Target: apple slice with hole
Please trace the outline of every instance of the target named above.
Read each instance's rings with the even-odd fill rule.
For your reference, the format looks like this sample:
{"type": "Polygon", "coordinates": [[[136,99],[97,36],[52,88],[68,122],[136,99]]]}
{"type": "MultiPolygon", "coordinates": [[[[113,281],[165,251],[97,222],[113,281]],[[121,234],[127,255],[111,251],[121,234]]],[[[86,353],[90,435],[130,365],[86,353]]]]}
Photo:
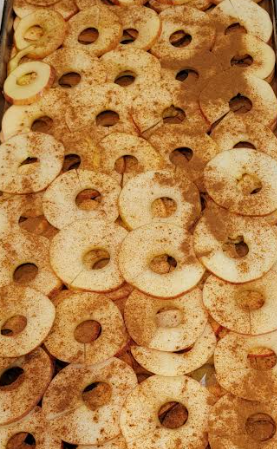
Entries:
{"type": "Polygon", "coordinates": [[[31,62],[28,62],[21,64],[14,70],[10,73],[4,84],[4,95],[7,101],[16,105],[27,105],[35,102],[43,95],[44,91],[52,86],[55,78],[55,70],[49,65],[40,61],[35,61],[31,62]]]}

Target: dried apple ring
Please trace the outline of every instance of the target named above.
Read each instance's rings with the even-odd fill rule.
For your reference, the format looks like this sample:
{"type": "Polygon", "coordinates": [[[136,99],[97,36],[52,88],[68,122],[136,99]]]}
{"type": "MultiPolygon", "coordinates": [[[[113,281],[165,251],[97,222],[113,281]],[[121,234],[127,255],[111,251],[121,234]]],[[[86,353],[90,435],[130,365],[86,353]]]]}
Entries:
{"type": "Polygon", "coordinates": [[[245,119],[241,120],[238,116],[234,115],[229,119],[225,119],[215,127],[211,134],[212,139],[215,141],[220,152],[234,148],[249,147],[256,149],[260,152],[264,153],[276,160],[277,160],[277,139],[273,132],[267,127],[251,119],[245,119]]]}
{"type": "Polygon", "coordinates": [[[158,223],[141,227],[134,230],[127,235],[121,246],[119,257],[120,268],[125,280],[136,288],[145,293],[154,296],[164,298],[176,297],[189,290],[195,286],[200,280],[204,272],[203,266],[199,263],[194,254],[192,247],[191,236],[184,228],[170,224],[158,223]],[[174,259],[177,264],[174,270],[167,273],[161,274],[154,272],[151,268],[151,262],[155,257],[163,255],[164,253],[174,259]]]}
{"type": "Polygon", "coordinates": [[[86,49],[92,56],[100,56],[116,47],[120,41],[122,34],[122,26],[117,16],[113,13],[111,9],[103,5],[96,5],[81,11],[69,20],[67,32],[64,42],[64,47],[84,49],[84,44],[86,49]],[[85,42],[81,40],[81,33],[88,29],[94,29],[96,39],[93,41],[85,42]]]}
{"type": "Polygon", "coordinates": [[[133,48],[129,49],[127,45],[127,49],[114,50],[103,55],[101,59],[105,67],[107,74],[107,82],[116,83],[123,87],[135,98],[146,86],[150,86],[154,83],[159,82],[161,78],[161,68],[159,60],[152,55],[142,50],[133,48]]]}
{"type": "Polygon", "coordinates": [[[57,277],[50,266],[49,255],[49,249],[50,243],[48,239],[42,236],[24,234],[20,232],[14,232],[1,241],[0,270],[0,287],[4,286],[14,282],[24,285],[39,291],[47,296],[61,287],[61,282],[57,277]]]}
{"type": "Polygon", "coordinates": [[[178,298],[166,301],[148,296],[136,290],[132,292],[125,303],[124,312],[124,319],[129,333],[138,345],[144,346],[161,351],[177,351],[182,350],[192,345],[202,333],[207,322],[207,314],[202,303],[202,295],[200,290],[196,288],[178,298]]]}
{"type": "Polygon", "coordinates": [[[79,48],[78,50],[74,48],[62,48],[57,50],[43,60],[55,69],[56,74],[53,87],[61,89],[66,88],[68,93],[70,94],[77,91],[88,88],[93,85],[105,83],[106,79],[106,72],[104,67],[98,59],[93,57],[86,50],[79,48]]]}
{"type": "Polygon", "coordinates": [[[59,301],[56,305],[56,319],[52,330],[45,342],[45,346],[50,353],[60,360],[71,363],[83,363],[91,365],[103,362],[113,356],[126,345],[128,339],[123,320],[119,310],[115,304],[107,298],[90,292],[72,293],[59,301]]]}
{"type": "Polygon", "coordinates": [[[0,429],[3,430],[2,426],[16,421],[16,425],[18,425],[18,420],[22,418],[32,410],[42,397],[51,380],[53,373],[53,368],[51,360],[47,353],[41,347],[24,356],[17,358],[0,358],[1,385],[0,390],[0,403],[2,411],[0,421],[1,425],[0,429]]]}
{"type": "Polygon", "coordinates": [[[162,28],[160,36],[151,49],[151,52],[163,62],[175,60],[181,61],[188,60],[193,57],[198,53],[210,50],[214,44],[215,36],[215,29],[210,17],[203,12],[189,6],[175,6],[177,7],[167,9],[160,14],[162,24],[162,28]]]}
{"type": "Polygon", "coordinates": [[[99,154],[99,159],[94,169],[98,169],[111,176],[123,185],[134,176],[139,173],[151,170],[157,170],[163,168],[163,162],[158,152],[145,140],[139,137],[133,135],[122,133],[112,133],[99,142],[100,147],[99,154]]]}
{"type": "Polygon", "coordinates": [[[4,96],[7,101],[13,104],[22,105],[34,103],[42,96],[47,89],[51,87],[54,81],[55,73],[54,69],[49,65],[40,61],[36,61],[32,62],[27,62],[20,65],[8,75],[4,84],[4,96]]]}
{"type": "Polygon", "coordinates": [[[26,56],[33,59],[42,59],[54,51],[60,46],[62,45],[65,37],[66,29],[66,24],[62,16],[58,13],[52,10],[47,10],[45,9],[36,11],[22,18],[17,27],[14,34],[15,45],[18,50],[22,50],[30,45],[30,42],[25,39],[25,33],[31,28],[38,25],[43,31],[42,36],[35,41],[32,41],[34,48],[26,56]]]}
{"type": "Polygon", "coordinates": [[[124,280],[119,269],[118,254],[121,243],[127,233],[123,228],[115,224],[102,220],[78,220],[62,229],[53,239],[50,252],[51,263],[54,270],[61,279],[73,288],[102,292],[106,292],[117,289],[122,285],[124,280]],[[108,264],[100,270],[92,268],[89,260],[90,252],[99,249],[104,250],[109,253],[110,260],[108,264]]]}
{"type": "Polygon", "coordinates": [[[167,352],[146,347],[140,346],[131,346],[131,352],[136,361],[147,370],[155,374],[165,376],[178,376],[192,372],[204,365],[213,355],[217,342],[216,337],[210,325],[208,323],[201,334],[197,339],[192,346],[183,351],[173,352],[167,352]]]}
{"type": "Polygon", "coordinates": [[[117,203],[121,188],[116,181],[107,175],[86,170],[79,170],[71,170],[58,177],[49,187],[45,193],[43,199],[43,208],[45,216],[52,225],[60,229],[79,219],[100,218],[105,218],[110,221],[115,221],[119,214],[117,203]],[[91,190],[96,192],[96,200],[93,200],[93,192],[88,191],[88,203],[86,208],[78,207],[76,199],[80,193],[87,190],[91,190]],[[97,200],[100,196],[100,201],[97,200]]]}
{"type": "Polygon", "coordinates": [[[146,51],[150,49],[160,34],[161,26],[161,21],[157,13],[149,8],[142,6],[131,6],[127,8],[114,8],[113,10],[119,18],[123,28],[123,36],[117,48],[122,49],[127,47],[131,49],[138,48],[146,51]]]}
{"type": "Polygon", "coordinates": [[[198,190],[195,185],[185,178],[176,176],[171,172],[164,170],[158,171],[150,171],[137,175],[127,182],[120,193],[118,205],[121,218],[131,230],[151,223],[166,223],[181,226],[187,229],[195,222],[201,211],[200,198],[198,190]],[[153,214],[153,205],[156,200],[166,198],[173,201],[175,210],[167,216],[163,217],[153,214]],[[145,193],[142,197],[141,193],[145,188],[145,193]]]}
{"type": "Polygon", "coordinates": [[[100,445],[120,435],[119,418],[124,401],[129,394],[137,384],[137,378],[131,367],[117,358],[111,358],[106,361],[96,365],[88,366],[71,364],[58,373],[51,383],[44,396],[43,403],[43,411],[54,434],[71,444],[91,445],[95,444],[100,445]],[[93,385],[96,389],[93,395],[93,385]],[[97,396],[97,387],[100,391],[97,396]]]}
{"type": "Polygon", "coordinates": [[[242,68],[248,72],[260,78],[270,82],[274,74],[275,58],[274,50],[270,46],[254,35],[237,33],[230,33],[232,34],[222,36],[221,38],[217,40],[215,45],[212,50],[221,63],[223,71],[231,68],[234,64],[237,69],[242,68]]]}
{"type": "Polygon", "coordinates": [[[0,173],[1,178],[0,187],[1,190],[8,193],[31,193],[40,191],[47,187],[56,177],[62,168],[64,149],[62,144],[54,139],[52,136],[41,133],[30,132],[26,134],[21,134],[13,137],[0,146],[0,158],[1,162],[0,173]]]}
{"type": "Polygon", "coordinates": [[[273,28],[271,19],[267,11],[263,8],[262,8],[253,1],[247,1],[242,3],[240,0],[224,0],[217,6],[213,10],[210,15],[210,17],[213,21],[217,31],[217,39],[220,39],[233,25],[238,24],[245,29],[247,33],[252,34],[259,38],[265,42],[269,42],[273,28]]]}
{"type": "Polygon", "coordinates": [[[229,282],[240,283],[251,281],[259,278],[269,271],[277,260],[277,237],[270,225],[264,219],[260,218],[238,216],[227,212],[222,209],[208,208],[204,212],[194,231],[194,249],[197,256],[207,269],[220,278],[229,282]]]}
{"type": "Polygon", "coordinates": [[[12,285],[0,288],[0,324],[1,328],[0,341],[0,357],[18,357],[26,354],[32,351],[42,343],[49,333],[53,324],[55,317],[55,308],[50,300],[44,295],[36,290],[30,288],[12,284],[12,285]]]}
{"type": "Polygon", "coordinates": [[[238,397],[253,401],[259,401],[264,402],[268,401],[275,396],[277,389],[277,367],[276,363],[277,345],[277,331],[260,336],[246,336],[230,332],[223,338],[217,344],[214,355],[214,361],[216,373],[216,377],[219,383],[224,389],[238,397]]]}
{"type": "Polygon", "coordinates": [[[277,118],[277,100],[271,86],[265,81],[245,71],[238,72],[238,70],[234,67],[230,69],[217,74],[206,86],[201,93],[199,99],[202,112],[207,120],[211,125],[227,116],[227,119],[236,114],[242,118],[247,117],[257,122],[268,126],[274,128],[277,118]]]}
{"type": "Polygon", "coordinates": [[[231,449],[251,447],[256,448],[263,446],[266,449],[272,449],[276,446],[277,440],[276,428],[277,418],[277,406],[275,397],[266,403],[247,401],[227,394],[220,398],[211,411],[209,419],[209,441],[211,449],[215,449],[219,447],[223,449],[231,449]]]}
{"type": "Polygon", "coordinates": [[[213,276],[209,276],[204,285],[203,294],[203,300],[205,306],[213,318],[224,327],[238,333],[245,334],[256,335],[263,334],[277,330],[277,314],[275,306],[275,288],[277,276],[277,267],[275,264],[272,269],[261,278],[246,284],[238,285],[228,283],[213,276]]]}
{"type": "Polygon", "coordinates": [[[179,175],[185,175],[195,182],[198,188],[202,191],[204,190],[203,179],[203,174],[206,164],[217,154],[219,150],[213,140],[208,134],[199,131],[198,127],[193,127],[189,124],[180,125],[168,124],[164,124],[150,136],[149,141],[159,152],[166,164],[166,169],[173,170],[179,175]]]}
{"type": "Polygon", "coordinates": [[[186,441],[187,446],[191,449],[204,448],[207,443],[208,419],[211,406],[211,396],[206,388],[202,386],[196,381],[186,376],[173,377],[157,376],[151,376],[135,388],[127,398],[122,410],[120,422],[122,433],[126,441],[128,449],[150,449],[148,448],[156,449],[163,446],[172,449],[177,447],[182,442],[186,441]],[[167,428],[161,425],[158,415],[159,410],[170,401],[173,401],[183,405],[186,409],[189,417],[185,425],[182,425],[178,428],[167,428]]]}
{"type": "Polygon", "coordinates": [[[72,16],[78,12],[78,9],[74,1],[75,0],[60,0],[49,7],[36,6],[28,3],[27,0],[14,0],[13,4],[13,8],[15,13],[20,19],[38,10],[45,9],[51,9],[57,12],[66,20],[70,19],[72,16]]]}

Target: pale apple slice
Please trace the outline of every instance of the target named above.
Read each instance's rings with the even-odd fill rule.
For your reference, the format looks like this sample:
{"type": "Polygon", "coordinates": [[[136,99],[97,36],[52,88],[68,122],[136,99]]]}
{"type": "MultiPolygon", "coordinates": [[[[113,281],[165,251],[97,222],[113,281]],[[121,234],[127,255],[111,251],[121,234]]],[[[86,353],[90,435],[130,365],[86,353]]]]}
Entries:
{"type": "MultiPolygon", "coordinates": [[[[14,46],[15,51],[11,53],[11,58],[7,66],[7,71],[8,75],[17,68],[23,58],[26,59],[26,55],[35,48],[33,45],[29,45],[29,46],[18,52],[17,51],[15,47],[14,46]]],[[[30,60],[26,61],[29,62],[30,62],[30,60]]]]}
{"type": "Polygon", "coordinates": [[[208,323],[203,332],[191,347],[181,351],[173,352],[167,352],[140,346],[132,346],[131,349],[132,354],[139,364],[152,373],[165,376],[177,376],[190,373],[199,368],[208,361],[213,354],[216,346],[216,337],[210,325],[208,323]]]}
{"type": "Polygon", "coordinates": [[[20,65],[10,73],[4,84],[4,95],[7,101],[16,105],[22,105],[31,104],[37,101],[44,93],[46,89],[50,88],[54,81],[55,77],[55,70],[49,65],[43,62],[37,61],[32,62],[27,62],[20,65]]]}

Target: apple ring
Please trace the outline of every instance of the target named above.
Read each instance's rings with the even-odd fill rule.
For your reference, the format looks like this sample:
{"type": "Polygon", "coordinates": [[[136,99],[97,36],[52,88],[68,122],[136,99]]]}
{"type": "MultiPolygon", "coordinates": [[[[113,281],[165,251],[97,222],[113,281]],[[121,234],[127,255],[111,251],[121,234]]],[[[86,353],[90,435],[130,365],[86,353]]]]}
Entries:
{"type": "Polygon", "coordinates": [[[113,10],[119,18],[123,28],[123,36],[117,47],[119,49],[123,49],[127,47],[131,49],[141,49],[146,51],[150,49],[160,34],[161,28],[161,21],[157,13],[149,8],[144,6],[131,6],[127,8],[114,8],[113,10]],[[128,30],[134,30],[135,32],[129,34],[128,30]]]}
{"type": "Polygon", "coordinates": [[[112,133],[99,142],[100,147],[98,161],[94,168],[100,170],[112,177],[119,183],[123,185],[130,179],[139,173],[151,170],[158,170],[163,168],[163,162],[158,152],[144,139],[133,135],[122,133],[112,133]],[[130,156],[137,160],[137,164],[132,164],[132,159],[127,160],[130,156]]]}
{"type": "MultiPolygon", "coordinates": [[[[55,69],[56,74],[53,87],[60,89],[64,89],[63,84],[63,76],[73,73],[76,73],[80,78],[78,85],[73,85],[69,88],[67,88],[67,92],[70,94],[81,90],[90,88],[90,86],[104,83],[106,80],[106,72],[104,67],[98,59],[93,57],[86,51],[80,48],[77,49],[73,48],[62,48],[57,50],[43,60],[55,69]]],[[[66,87],[69,87],[65,78],[64,82],[66,87]]]]}
{"type": "Polygon", "coordinates": [[[173,86],[166,83],[151,87],[145,88],[143,92],[134,100],[132,110],[132,117],[141,134],[145,138],[149,138],[154,131],[167,122],[178,124],[179,126],[186,124],[192,127],[198,127],[198,131],[206,131],[208,126],[199,108],[197,97],[193,94],[178,86],[178,81],[173,86]]]}
{"type": "Polygon", "coordinates": [[[134,78],[132,83],[126,86],[121,84],[132,96],[134,98],[139,95],[144,88],[160,81],[161,77],[161,66],[159,60],[152,55],[144,51],[137,48],[129,49],[127,44],[127,48],[111,51],[102,56],[101,60],[103,63],[107,73],[107,82],[114,82],[119,84],[120,78],[130,75],[134,78]]]}
{"type": "Polygon", "coordinates": [[[84,292],[85,293],[70,294],[56,304],[56,319],[52,330],[45,342],[46,348],[52,355],[60,360],[71,363],[83,363],[90,365],[100,363],[116,355],[116,353],[126,345],[127,341],[127,335],[122,317],[116,305],[110,300],[104,297],[94,293],[84,292]],[[89,322],[97,322],[100,327],[96,329],[100,334],[91,335],[94,329],[89,327],[89,322]],[[76,338],[75,331],[83,324],[85,324],[80,334],[76,338]],[[85,326],[86,322],[88,326],[86,330],[85,326]]]}
{"type": "Polygon", "coordinates": [[[267,273],[277,260],[277,236],[269,224],[264,220],[260,218],[253,218],[233,215],[223,210],[218,210],[213,208],[205,210],[203,215],[196,227],[194,233],[194,248],[196,255],[208,270],[220,278],[229,282],[238,283],[243,283],[257,279],[267,273]]]}
{"type": "Polygon", "coordinates": [[[252,148],[256,148],[260,152],[264,153],[276,160],[277,160],[277,139],[274,133],[267,127],[250,119],[251,120],[244,118],[242,121],[238,116],[234,115],[229,119],[225,119],[215,127],[211,134],[212,139],[215,141],[220,151],[228,150],[237,147],[247,147],[250,143],[252,148]]]}
{"type": "Polygon", "coordinates": [[[190,349],[180,353],[168,352],[141,346],[131,346],[131,352],[136,361],[147,370],[155,374],[165,376],[178,376],[190,373],[204,365],[213,355],[216,345],[216,337],[210,325],[207,324],[202,334],[197,339],[190,349]]]}
{"type": "Polygon", "coordinates": [[[217,39],[221,39],[221,37],[225,35],[227,30],[233,25],[238,23],[245,29],[248,34],[252,34],[267,43],[271,37],[273,29],[271,18],[266,10],[262,8],[253,1],[247,1],[242,3],[240,0],[224,0],[217,6],[213,10],[210,14],[210,17],[213,21],[217,31],[217,39]]]}
{"type": "Polygon", "coordinates": [[[89,129],[91,134],[97,142],[102,139],[108,134],[115,132],[124,132],[132,134],[136,134],[137,130],[131,118],[131,96],[120,86],[113,83],[107,83],[103,85],[99,85],[82,91],[73,96],[71,104],[73,106],[66,111],[66,122],[69,128],[73,133],[75,129],[81,130],[84,129],[89,129]],[[112,113],[111,122],[105,123],[105,115],[112,113]]]}
{"type": "Polygon", "coordinates": [[[138,175],[127,182],[120,193],[118,204],[121,218],[127,225],[129,229],[134,229],[148,224],[157,223],[164,223],[176,225],[189,229],[200,214],[201,209],[199,192],[195,185],[185,178],[175,176],[172,173],[164,170],[158,171],[148,171],[138,175]],[[153,213],[153,203],[160,198],[169,198],[176,204],[176,210],[170,215],[165,217],[155,216],[153,213]],[[142,195],[144,188],[146,193],[142,195]]]}
{"type": "Polygon", "coordinates": [[[207,443],[208,417],[210,410],[211,396],[206,388],[202,386],[196,381],[186,376],[167,377],[154,375],[144,381],[133,390],[127,398],[121,413],[120,422],[122,433],[126,441],[128,449],[157,449],[163,447],[170,449],[176,448],[185,441],[188,447],[192,449],[204,448],[207,443]],[[158,417],[158,413],[162,406],[170,401],[175,401],[185,406],[188,410],[189,418],[186,424],[178,428],[170,429],[162,426],[158,417]]]}
{"type": "Polygon", "coordinates": [[[202,131],[201,133],[197,127],[193,127],[188,124],[181,125],[165,124],[150,136],[149,141],[159,152],[166,163],[166,169],[173,170],[180,176],[184,175],[196,183],[197,187],[202,191],[204,190],[203,181],[203,173],[206,165],[219,151],[212,138],[202,131]],[[181,153],[183,148],[188,150],[188,153],[181,153]]]}
{"type": "Polygon", "coordinates": [[[61,279],[73,288],[102,292],[107,292],[111,290],[115,290],[121,286],[124,280],[119,269],[118,253],[122,241],[128,232],[118,225],[101,220],[90,220],[78,220],[62,229],[53,239],[50,251],[51,264],[54,270],[61,279]],[[110,256],[110,262],[100,270],[93,270],[84,256],[95,249],[102,249],[108,252],[110,256]]]}
{"type": "Polygon", "coordinates": [[[200,280],[205,270],[195,257],[192,247],[191,236],[185,229],[171,224],[157,223],[138,228],[128,234],[120,247],[119,262],[121,271],[126,281],[138,289],[147,294],[158,297],[165,298],[175,297],[180,295],[193,288],[200,280]],[[177,267],[171,272],[164,274],[158,274],[151,270],[150,263],[156,256],[160,256],[162,254],[167,254],[176,259],[177,267]]]}
{"type": "Polygon", "coordinates": [[[50,300],[44,295],[37,291],[30,288],[12,284],[12,285],[0,288],[0,308],[1,312],[0,319],[0,325],[2,329],[0,336],[0,357],[19,357],[32,351],[42,343],[49,333],[55,318],[55,308],[50,300]],[[13,328],[12,324],[10,329],[8,323],[5,327],[7,321],[15,317],[19,317],[23,319],[18,320],[18,325],[13,328]],[[7,333],[3,333],[4,326],[7,333]]]}
{"type": "Polygon", "coordinates": [[[231,33],[233,34],[226,35],[217,40],[215,45],[212,50],[216,57],[220,60],[223,70],[227,70],[234,65],[237,69],[242,68],[255,76],[270,82],[274,74],[275,58],[275,54],[273,48],[254,35],[237,33],[231,33]],[[252,62],[248,65],[249,56],[251,58],[252,62]]]}
{"type": "Polygon", "coordinates": [[[7,234],[6,238],[1,240],[0,267],[0,287],[6,286],[14,281],[39,291],[47,296],[61,287],[61,282],[57,277],[50,266],[49,255],[49,249],[50,243],[48,239],[42,236],[34,235],[29,235],[15,232],[11,234],[7,234]],[[23,269],[26,264],[26,270],[23,270],[22,276],[16,276],[19,266],[23,269]],[[35,266],[33,271],[28,272],[28,265],[35,266]]]}
{"type": "Polygon", "coordinates": [[[175,60],[173,61],[183,61],[188,60],[193,57],[198,53],[208,51],[212,48],[215,38],[215,29],[213,24],[208,15],[203,12],[189,6],[175,6],[177,7],[167,9],[159,14],[162,22],[162,28],[160,36],[151,49],[151,52],[163,62],[175,60]],[[189,36],[190,41],[188,45],[184,46],[181,43],[180,47],[176,42],[171,43],[171,40],[176,32],[181,32],[183,37],[189,36]]]}
{"type": "Polygon", "coordinates": [[[66,33],[66,24],[62,16],[58,13],[49,9],[45,9],[43,10],[38,10],[22,18],[17,27],[14,34],[14,39],[16,47],[19,51],[22,50],[30,45],[29,41],[25,39],[26,32],[31,28],[38,25],[43,31],[42,36],[34,42],[34,46],[26,56],[33,59],[41,59],[50,54],[63,44],[66,33]]]}
{"type": "Polygon", "coordinates": [[[126,398],[137,384],[137,379],[135,374],[131,367],[117,358],[112,358],[100,364],[89,366],[71,364],[58,373],[52,381],[43,398],[43,410],[50,427],[54,434],[70,444],[87,445],[95,444],[100,445],[118,436],[120,432],[119,419],[122,407],[126,398]],[[86,387],[97,383],[104,384],[108,390],[106,397],[100,399],[106,399],[103,404],[97,402],[97,397],[93,402],[93,395],[90,408],[84,401],[84,391],[86,387]]]}
{"type": "Polygon", "coordinates": [[[0,146],[0,159],[1,163],[0,172],[0,176],[1,180],[0,185],[1,190],[8,193],[31,193],[41,191],[51,183],[58,175],[62,167],[64,149],[61,143],[55,140],[52,136],[41,133],[29,132],[31,133],[18,135],[13,137],[0,146]],[[33,158],[35,161],[30,163],[33,158]]]}
{"type": "Polygon", "coordinates": [[[93,28],[97,30],[98,36],[94,42],[88,42],[85,48],[92,56],[100,56],[116,47],[120,41],[122,34],[122,26],[116,14],[113,13],[111,9],[103,5],[96,5],[79,12],[68,21],[68,27],[66,36],[63,44],[65,48],[84,49],[84,45],[79,39],[82,32],[87,29],[93,28]]]}
{"type": "Polygon", "coordinates": [[[208,193],[216,203],[234,213],[245,215],[262,216],[270,213],[277,209],[277,161],[267,155],[255,150],[247,148],[237,148],[221,152],[206,165],[204,173],[204,182],[208,193]]]}
{"type": "Polygon", "coordinates": [[[30,413],[15,423],[0,427],[0,448],[4,449],[7,447],[19,447],[25,444],[26,438],[29,434],[35,440],[37,449],[60,449],[61,445],[60,441],[53,435],[49,435],[46,421],[40,407],[35,407],[30,413]],[[15,446],[12,446],[13,442],[15,446]]]}
{"type": "Polygon", "coordinates": [[[115,221],[119,214],[118,209],[118,200],[121,189],[117,182],[107,175],[86,170],[72,170],[59,176],[49,187],[45,193],[43,199],[43,208],[45,216],[52,225],[60,229],[72,223],[76,220],[94,218],[105,218],[110,221],[115,221]],[[86,210],[79,208],[76,202],[78,194],[87,189],[95,190],[100,193],[101,197],[100,203],[96,201],[92,202],[95,206],[86,210]]]}
{"type": "Polygon", "coordinates": [[[197,339],[203,331],[207,321],[207,314],[202,303],[202,295],[200,290],[197,288],[176,299],[164,301],[165,300],[150,297],[138,291],[134,290],[128,298],[125,304],[124,311],[124,320],[129,333],[138,345],[144,346],[161,351],[177,351],[182,350],[194,344],[197,339]]]}
{"type": "Polygon", "coordinates": [[[242,334],[258,335],[263,334],[277,330],[277,311],[275,311],[275,290],[277,275],[277,267],[275,264],[273,268],[260,279],[247,284],[237,285],[228,283],[219,279],[214,276],[209,276],[204,285],[203,294],[203,301],[206,308],[214,319],[224,327],[234,332],[242,334]]]}
{"type": "Polygon", "coordinates": [[[177,79],[183,88],[194,92],[198,96],[203,89],[208,83],[218,72],[222,70],[221,61],[213,53],[205,51],[205,52],[198,53],[193,57],[188,60],[180,61],[171,61],[168,63],[163,63],[162,68],[162,78],[169,83],[175,83],[177,79]]]}
{"type": "MultiPolygon", "coordinates": [[[[227,115],[227,119],[235,114],[239,114],[241,118],[247,117],[257,122],[271,127],[275,126],[277,118],[277,101],[273,89],[268,83],[245,71],[238,72],[236,68],[234,67],[226,71],[219,73],[208,83],[201,93],[199,99],[202,112],[207,120],[211,125],[223,118],[227,115]],[[232,104],[236,100],[242,100],[246,99],[248,103],[242,105],[238,104],[238,110],[236,103],[232,104]],[[211,91],[214,94],[211,96],[211,91]]],[[[243,2],[248,4],[249,2],[243,2]]]]}
{"type": "MultiPolygon", "coordinates": [[[[78,12],[78,8],[75,4],[74,0],[60,0],[46,9],[52,9],[60,14],[67,22],[72,16],[78,12]]],[[[13,8],[15,13],[20,19],[38,10],[45,9],[45,7],[41,7],[29,4],[26,0],[14,0],[13,4],[13,8]]]]}
{"type": "Polygon", "coordinates": [[[276,356],[277,352],[277,331],[260,336],[246,336],[233,333],[229,333],[218,342],[214,354],[214,360],[217,382],[226,390],[236,396],[252,401],[257,401],[266,402],[272,399],[275,395],[277,391],[277,365],[266,369],[259,369],[259,365],[255,368],[249,363],[250,354],[261,348],[272,351],[276,356]]]}
{"type": "Polygon", "coordinates": [[[20,133],[26,133],[37,130],[36,125],[40,120],[45,123],[46,129],[41,131],[53,135],[57,140],[61,140],[61,136],[65,135],[68,130],[65,120],[65,111],[69,106],[67,97],[64,92],[62,92],[56,89],[49,89],[39,101],[30,105],[14,105],[7,109],[3,116],[2,123],[2,142],[4,142],[10,138],[20,133]]]}
{"type": "Polygon", "coordinates": [[[237,398],[227,394],[218,400],[211,412],[209,419],[209,441],[211,449],[233,449],[250,447],[254,449],[261,447],[265,449],[275,449],[277,441],[276,427],[277,417],[277,405],[274,397],[268,403],[252,402],[237,398]]]}
{"type": "Polygon", "coordinates": [[[51,360],[47,353],[41,347],[24,356],[17,358],[0,358],[0,372],[5,384],[0,389],[0,404],[2,412],[0,422],[1,423],[0,432],[3,428],[2,426],[16,421],[17,426],[18,420],[22,418],[31,411],[40,400],[52,378],[53,372],[53,368],[51,360]],[[12,369],[17,379],[8,377],[12,374],[12,369]]]}

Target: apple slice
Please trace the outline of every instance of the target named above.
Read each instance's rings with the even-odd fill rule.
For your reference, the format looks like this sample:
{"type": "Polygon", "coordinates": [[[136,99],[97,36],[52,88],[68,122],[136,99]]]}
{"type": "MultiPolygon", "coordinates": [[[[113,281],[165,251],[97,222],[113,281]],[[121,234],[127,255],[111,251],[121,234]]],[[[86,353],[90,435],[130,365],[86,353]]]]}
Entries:
{"type": "Polygon", "coordinates": [[[7,101],[16,105],[22,105],[31,104],[37,101],[43,94],[46,89],[51,87],[55,78],[55,70],[49,65],[40,61],[35,61],[31,62],[27,62],[20,65],[9,75],[4,84],[4,95],[7,101]]]}
{"type": "Polygon", "coordinates": [[[253,348],[249,351],[248,355],[248,359],[251,366],[253,368],[257,370],[265,371],[274,367],[275,366],[277,361],[277,357],[275,353],[272,349],[265,347],[261,346],[253,348]]]}

